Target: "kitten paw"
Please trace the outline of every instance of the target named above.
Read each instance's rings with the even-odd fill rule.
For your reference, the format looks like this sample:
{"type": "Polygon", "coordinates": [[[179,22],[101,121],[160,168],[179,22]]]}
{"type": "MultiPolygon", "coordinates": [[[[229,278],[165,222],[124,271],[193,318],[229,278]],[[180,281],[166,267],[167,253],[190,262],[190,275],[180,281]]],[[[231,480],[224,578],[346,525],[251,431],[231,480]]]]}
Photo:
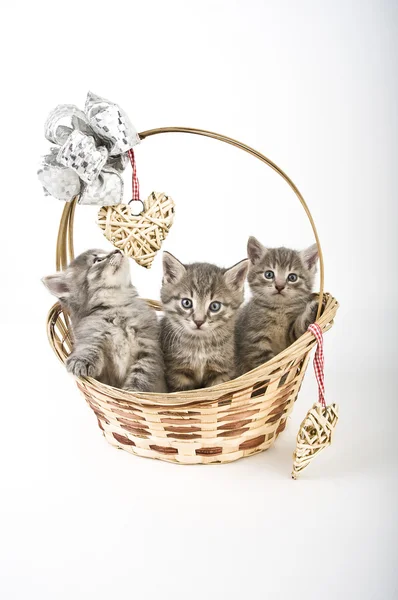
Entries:
{"type": "Polygon", "coordinates": [[[208,379],[205,383],[204,387],[210,387],[215,386],[229,381],[234,377],[227,375],[229,374],[220,374],[213,376],[208,378],[208,379]]]}
{"type": "Polygon", "coordinates": [[[309,309],[309,319],[307,324],[307,328],[308,328],[310,324],[314,323],[316,319],[318,307],[318,300],[315,300],[311,301],[309,309]]]}
{"type": "Polygon", "coordinates": [[[95,366],[86,359],[71,356],[67,359],[66,364],[67,371],[71,373],[76,377],[95,377],[95,366]]]}

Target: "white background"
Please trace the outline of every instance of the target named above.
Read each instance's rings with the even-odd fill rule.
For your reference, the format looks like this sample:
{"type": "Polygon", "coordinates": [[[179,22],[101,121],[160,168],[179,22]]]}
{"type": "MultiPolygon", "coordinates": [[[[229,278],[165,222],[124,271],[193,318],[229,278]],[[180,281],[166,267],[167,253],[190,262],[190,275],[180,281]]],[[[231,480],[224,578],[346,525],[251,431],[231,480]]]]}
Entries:
{"type": "MultiPolygon", "coordinates": [[[[393,1],[213,1],[43,2],[12,2],[2,9],[2,140],[1,277],[0,596],[5,599],[137,598],[142,599],[334,598],[393,599],[397,592],[397,489],[396,466],[397,392],[392,380],[396,369],[397,299],[396,237],[397,93],[397,4],[393,1]],[[83,105],[87,89],[120,103],[140,131],[159,126],[190,126],[214,130],[236,138],[265,153],[290,175],[308,202],[319,229],[326,262],[326,286],[342,303],[334,327],[325,337],[327,400],[340,403],[341,418],[333,445],[295,482],[289,478],[298,425],[317,396],[311,367],[286,431],[269,451],[224,467],[184,467],[132,457],[107,445],[82,397],[51,351],[45,333],[46,314],[53,301],[39,279],[54,270],[55,241],[62,203],[43,195],[35,173],[39,156],[47,150],[42,127],[49,111],[60,102],[83,105]]],[[[257,160],[221,143],[191,136],[171,135],[149,138],[135,151],[143,196],[154,190],[170,193],[177,205],[177,219],[164,246],[183,261],[206,260],[228,266],[244,257],[247,235],[255,235],[265,244],[304,247],[314,241],[303,211],[286,184],[257,160]]],[[[109,247],[95,224],[96,209],[81,206],[77,211],[76,251],[93,246],[109,247]]],[[[133,279],[142,295],[158,298],[161,273],[159,256],[150,272],[132,264],[133,279]]]]}

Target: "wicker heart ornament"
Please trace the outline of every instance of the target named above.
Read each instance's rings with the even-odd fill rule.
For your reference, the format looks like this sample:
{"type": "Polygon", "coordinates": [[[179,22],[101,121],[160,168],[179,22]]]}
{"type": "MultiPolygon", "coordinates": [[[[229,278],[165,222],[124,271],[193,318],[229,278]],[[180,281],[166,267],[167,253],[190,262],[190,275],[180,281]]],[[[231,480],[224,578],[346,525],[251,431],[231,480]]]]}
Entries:
{"type": "Polygon", "coordinates": [[[299,473],[308,466],[311,461],[323,450],[331,444],[333,433],[338,421],[338,405],[332,404],[324,407],[319,403],[315,403],[308,412],[306,417],[302,423],[297,438],[297,446],[293,457],[294,459],[292,476],[295,480],[299,473]]]}
{"type": "Polygon", "coordinates": [[[132,258],[143,267],[150,268],[156,254],[167,235],[173,222],[175,211],[175,206],[173,200],[163,193],[152,192],[148,198],[143,202],[144,208],[143,212],[138,215],[133,214],[129,205],[121,204],[114,206],[102,207],[98,214],[98,225],[103,231],[106,238],[126,255],[132,258]]]}

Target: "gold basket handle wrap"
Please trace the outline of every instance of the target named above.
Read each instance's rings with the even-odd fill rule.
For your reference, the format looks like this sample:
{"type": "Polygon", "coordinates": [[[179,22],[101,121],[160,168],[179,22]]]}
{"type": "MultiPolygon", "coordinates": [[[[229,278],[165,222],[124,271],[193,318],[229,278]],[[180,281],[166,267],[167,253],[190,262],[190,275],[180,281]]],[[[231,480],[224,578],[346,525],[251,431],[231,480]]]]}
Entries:
{"type": "MultiPolygon", "coordinates": [[[[319,301],[317,319],[319,318],[321,312],[324,290],[324,264],[321,246],[318,234],[313,217],[303,197],[297,187],[284,171],[268,158],[259,152],[248,146],[234,139],[209,131],[199,129],[182,127],[168,127],[164,128],[158,128],[145,131],[138,135],[143,140],[154,135],[166,133],[183,133],[203,136],[215,139],[229,144],[245,151],[266,164],[275,171],[286,181],[297,197],[304,209],[312,227],[318,250],[320,271],[320,284],[319,301]]],[[[61,270],[65,269],[68,263],[74,258],[73,237],[73,228],[76,199],[71,202],[66,203],[61,217],[57,241],[56,258],[56,269],[61,270]]]]}

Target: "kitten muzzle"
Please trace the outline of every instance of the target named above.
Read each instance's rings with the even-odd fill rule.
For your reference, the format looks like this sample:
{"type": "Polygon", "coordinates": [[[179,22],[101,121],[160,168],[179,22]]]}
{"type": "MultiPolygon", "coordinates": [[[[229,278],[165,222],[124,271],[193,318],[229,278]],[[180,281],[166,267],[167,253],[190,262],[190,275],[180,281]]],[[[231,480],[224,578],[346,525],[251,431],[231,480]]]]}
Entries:
{"type": "Polygon", "coordinates": [[[109,264],[115,268],[115,270],[119,268],[123,264],[124,258],[124,256],[121,251],[117,249],[117,250],[113,251],[109,256],[108,254],[109,264]]]}

